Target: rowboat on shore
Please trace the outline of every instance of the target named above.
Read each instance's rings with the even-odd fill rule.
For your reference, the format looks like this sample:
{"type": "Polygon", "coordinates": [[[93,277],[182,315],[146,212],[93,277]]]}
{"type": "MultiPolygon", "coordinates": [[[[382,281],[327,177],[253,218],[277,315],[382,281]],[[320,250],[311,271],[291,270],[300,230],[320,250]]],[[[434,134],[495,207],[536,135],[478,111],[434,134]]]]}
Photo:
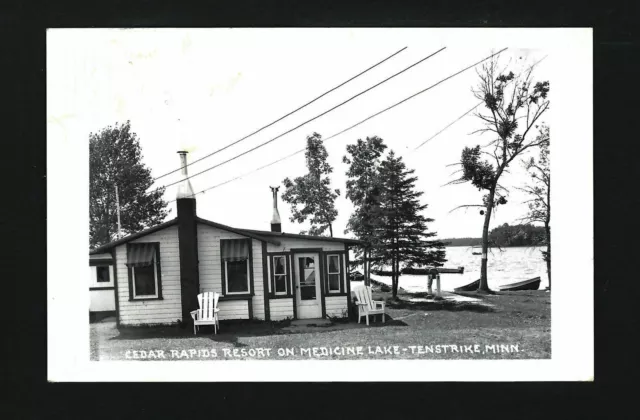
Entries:
{"type": "Polygon", "coordinates": [[[473,291],[478,289],[480,283],[480,279],[477,280],[464,286],[458,287],[459,288],[454,288],[454,292],[462,292],[473,291]]]}
{"type": "Polygon", "coordinates": [[[509,284],[507,285],[500,286],[499,291],[511,291],[532,290],[538,290],[539,286],[541,282],[541,277],[536,277],[531,279],[509,284]]]}

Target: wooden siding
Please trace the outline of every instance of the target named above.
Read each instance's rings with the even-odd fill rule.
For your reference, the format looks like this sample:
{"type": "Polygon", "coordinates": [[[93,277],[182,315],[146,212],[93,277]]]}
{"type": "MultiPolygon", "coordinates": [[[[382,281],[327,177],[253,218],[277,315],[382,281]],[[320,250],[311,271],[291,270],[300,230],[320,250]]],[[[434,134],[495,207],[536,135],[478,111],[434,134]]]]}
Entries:
{"type": "Polygon", "coordinates": [[[304,248],[321,248],[325,251],[333,250],[340,251],[344,251],[344,243],[340,242],[325,241],[294,238],[286,238],[278,237],[278,241],[282,243],[278,246],[269,243],[267,246],[267,252],[286,252],[291,249],[304,248]]]}
{"type": "Polygon", "coordinates": [[[223,301],[218,303],[220,311],[218,315],[220,320],[245,319],[249,318],[248,300],[232,300],[230,301],[223,301]]]}
{"type": "Polygon", "coordinates": [[[348,306],[347,296],[325,296],[326,313],[328,317],[336,317],[341,318],[347,316],[348,306]]]}
{"type": "Polygon", "coordinates": [[[172,324],[182,319],[181,308],[181,296],[178,239],[178,228],[174,225],[131,241],[131,243],[150,242],[160,242],[160,253],[162,289],[163,299],[159,300],[129,301],[129,294],[128,273],[126,264],[127,260],[127,243],[120,245],[116,248],[117,285],[119,306],[119,319],[121,325],[172,324]]]}
{"type": "MultiPolygon", "coordinates": [[[[222,274],[220,250],[220,239],[240,239],[244,236],[213,227],[198,222],[198,251],[200,292],[210,291],[222,293],[222,274]]],[[[262,253],[262,241],[252,239],[253,279],[254,296],[252,297],[253,317],[261,320],[265,320],[264,301],[264,291],[262,253]]],[[[220,319],[248,319],[249,315],[248,301],[227,301],[219,303],[221,310],[220,319]],[[228,310],[227,314],[223,316],[223,307],[234,308],[228,310]]]]}
{"type": "Polygon", "coordinates": [[[286,298],[284,299],[269,299],[270,309],[270,320],[282,320],[288,318],[293,318],[293,298],[286,298]]]}
{"type": "Polygon", "coordinates": [[[89,309],[91,312],[115,311],[114,290],[111,288],[104,290],[90,290],[90,305],[89,309]]]}

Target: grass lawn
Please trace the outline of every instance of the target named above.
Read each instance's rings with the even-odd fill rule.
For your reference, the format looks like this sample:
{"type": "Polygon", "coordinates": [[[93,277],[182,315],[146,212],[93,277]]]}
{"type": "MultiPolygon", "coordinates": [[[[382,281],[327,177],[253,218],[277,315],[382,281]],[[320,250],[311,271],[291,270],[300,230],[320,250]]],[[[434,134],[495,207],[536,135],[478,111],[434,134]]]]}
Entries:
{"type": "Polygon", "coordinates": [[[353,320],[332,323],[327,326],[293,326],[289,321],[277,322],[254,322],[221,321],[221,330],[215,336],[211,327],[201,327],[199,334],[195,337],[191,328],[169,327],[133,327],[116,329],[114,320],[91,323],[91,360],[173,360],[318,359],[537,359],[551,358],[550,307],[550,293],[540,291],[500,292],[494,295],[464,294],[481,301],[460,303],[445,301],[408,302],[409,298],[420,298],[425,296],[401,291],[396,300],[392,299],[391,294],[374,287],[374,299],[387,300],[387,318],[385,323],[380,322],[379,315],[367,328],[363,318],[360,324],[353,320]]]}

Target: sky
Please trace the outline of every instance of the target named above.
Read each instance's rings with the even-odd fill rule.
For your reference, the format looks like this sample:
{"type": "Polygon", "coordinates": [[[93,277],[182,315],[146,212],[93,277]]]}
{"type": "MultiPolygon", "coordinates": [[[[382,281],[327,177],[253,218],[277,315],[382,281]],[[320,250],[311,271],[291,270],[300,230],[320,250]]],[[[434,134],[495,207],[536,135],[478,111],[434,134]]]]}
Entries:
{"type": "MultiPolygon", "coordinates": [[[[189,150],[188,161],[196,160],[257,130],[405,47],[403,52],[296,113],[253,136],[188,168],[192,175],[271,139],[327,110],[440,49],[447,48],[400,75],[348,103],[257,150],[190,180],[195,192],[223,182],[302,149],[308,135],[317,132],[326,138],[508,46],[499,61],[517,71],[545,57],[535,68],[534,80],[550,80],[553,95],[552,59],[547,43],[538,44],[527,37],[483,36],[461,30],[457,32],[416,29],[192,29],[49,30],[48,43],[48,80],[47,110],[49,134],[88,149],[89,134],[128,120],[140,141],[144,164],[149,167],[154,178],[180,167],[178,150],[189,150]]],[[[342,236],[353,207],[344,195],[347,165],[342,162],[346,145],[376,134],[415,171],[417,189],[424,192],[425,216],[435,219],[428,227],[441,238],[481,236],[483,218],[477,208],[450,211],[460,205],[481,203],[483,193],[468,184],[444,186],[456,178],[452,164],[459,162],[462,148],[492,141],[490,135],[469,134],[482,127],[479,119],[469,114],[417,150],[417,146],[469,110],[478,102],[471,92],[479,76],[471,69],[325,143],[333,169],[332,186],[342,191],[335,204],[339,214],[334,224],[334,236],[342,236]]],[[[197,212],[200,217],[236,227],[270,230],[272,199],[269,186],[282,185],[283,178],[305,175],[304,154],[298,155],[197,196],[197,212]]],[[[498,207],[490,227],[514,223],[527,212],[526,196],[514,188],[529,180],[520,162],[516,162],[500,183],[510,190],[508,205],[498,207]]],[[[297,233],[308,226],[291,223],[289,205],[278,200],[283,232],[297,233]]],[[[157,181],[156,187],[181,179],[178,171],[157,181]]],[[[175,199],[177,185],[166,188],[164,200],[175,199]]],[[[552,108],[542,120],[548,123],[554,107],[551,95],[552,108]]],[[[175,217],[175,202],[171,202],[169,218],[175,217]]]]}

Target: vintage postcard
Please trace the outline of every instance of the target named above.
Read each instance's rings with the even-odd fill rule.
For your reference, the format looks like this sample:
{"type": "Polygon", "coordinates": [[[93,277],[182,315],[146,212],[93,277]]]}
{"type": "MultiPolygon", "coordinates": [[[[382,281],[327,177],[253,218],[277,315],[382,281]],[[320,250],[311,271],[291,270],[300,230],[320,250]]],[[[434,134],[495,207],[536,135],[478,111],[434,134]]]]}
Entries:
{"type": "Polygon", "coordinates": [[[255,29],[52,29],[47,32],[48,327],[49,381],[591,381],[593,377],[592,35],[590,28],[486,29],[391,28],[255,29]]]}

